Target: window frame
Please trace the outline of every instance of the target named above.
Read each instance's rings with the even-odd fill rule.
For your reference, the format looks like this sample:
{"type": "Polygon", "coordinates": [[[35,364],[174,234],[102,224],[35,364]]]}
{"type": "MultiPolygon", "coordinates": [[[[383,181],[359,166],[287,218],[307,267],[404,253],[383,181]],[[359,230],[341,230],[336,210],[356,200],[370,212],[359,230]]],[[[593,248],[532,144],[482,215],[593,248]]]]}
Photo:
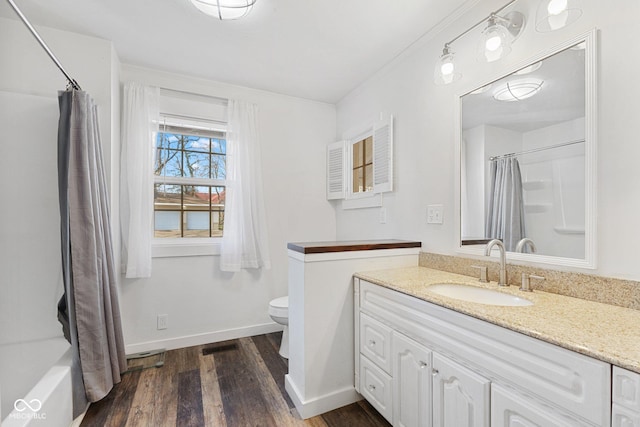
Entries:
{"type": "MultiPolygon", "coordinates": [[[[222,240],[222,236],[200,237],[155,237],[155,231],[155,207],[153,225],[150,231],[153,235],[152,240],[152,258],[190,256],[204,256],[219,255],[222,240]]],[[[158,132],[153,134],[154,150],[156,149],[157,139],[159,133],[163,132],[162,125],[171,119],[184,122],[183,124],[171,122],[171,129],[168,133],[180,134],[176,131],[180,128],[193,130],[184,134],[198,136],[194,126],[189,125],[203,126],[206,131],[214,131],[223,133],[226,141],[227,127],[226,122],[191,116],[186,116],[161,112],[158,132]]],[[[226,179],[187,177],[172,177],[156,175],[154,166],[153,171],[153,185],[162,184],[177,185],[181,186],[186,185],[214,187],[227,187],[226,179]]]]}

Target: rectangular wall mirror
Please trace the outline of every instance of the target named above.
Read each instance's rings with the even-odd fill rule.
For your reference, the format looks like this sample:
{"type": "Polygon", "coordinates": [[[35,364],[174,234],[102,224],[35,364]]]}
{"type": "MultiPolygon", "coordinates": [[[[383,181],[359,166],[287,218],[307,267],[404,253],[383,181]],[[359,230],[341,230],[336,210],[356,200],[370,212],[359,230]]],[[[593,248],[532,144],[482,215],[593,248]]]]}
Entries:
{"type": "Polygon", "coordinates": [[[496,238],[502,240],[510,258],[537,262],[595,268],[595,153],[596,121],[595,30],[587,35],[570,41],[533,59],[510,74],[459,96],[460,121],[457,145],[459,152],[459,251],[480,254],[489,240],[496,238]]]}

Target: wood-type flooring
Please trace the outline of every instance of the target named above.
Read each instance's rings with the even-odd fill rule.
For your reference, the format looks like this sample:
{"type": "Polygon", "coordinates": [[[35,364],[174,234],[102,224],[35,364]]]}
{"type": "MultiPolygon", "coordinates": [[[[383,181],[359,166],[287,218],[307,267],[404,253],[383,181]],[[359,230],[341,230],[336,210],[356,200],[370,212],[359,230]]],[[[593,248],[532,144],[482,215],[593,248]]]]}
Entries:
{"type": "Polygon", "coordinates": [[[328,427],[387,427],[391,425],[364,400],[306,420],[300,418],[284,387],[284,376],[287,372],[287,361],[278,355],[281,332],[222,342],[168,351],[165,355],[164,367],[132,371],[124,374],[121,382],[101,401],[91,404],[82,422],[81,427],[162,427],[167,426],[190,427],[276,427],[299,426],[328,427]]]}

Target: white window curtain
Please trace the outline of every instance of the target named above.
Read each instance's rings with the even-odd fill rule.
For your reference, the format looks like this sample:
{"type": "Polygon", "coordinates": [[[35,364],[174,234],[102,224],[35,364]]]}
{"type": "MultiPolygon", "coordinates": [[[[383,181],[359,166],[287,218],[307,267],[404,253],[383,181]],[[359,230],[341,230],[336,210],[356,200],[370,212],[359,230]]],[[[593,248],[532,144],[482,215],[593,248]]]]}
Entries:
{"type": "Polygon", "coordinates": [[[229,100],[228,109],[226,184],[225,218],[221,252],[220,267],[222,271],[236,272],[248,268],[270,268],[271,264],[268,247],[265,210],[263,197],[260,148],[257,129],[257,106],[246,102],[229,100]]]}
{"type": "Polygon", "coordinates": [[[153,213],[154,193],[153,189],[154,137],[158,130],[159,110],[159,88],[144,86],[133,82],[124,85],[123,111],[121,126],[121,180],[120,184],[121,198],[121,223],[123,250],[123,260],[127,278],[139,278],[150,277],[152,260],[151,249],[153,234],[153,213]]]}

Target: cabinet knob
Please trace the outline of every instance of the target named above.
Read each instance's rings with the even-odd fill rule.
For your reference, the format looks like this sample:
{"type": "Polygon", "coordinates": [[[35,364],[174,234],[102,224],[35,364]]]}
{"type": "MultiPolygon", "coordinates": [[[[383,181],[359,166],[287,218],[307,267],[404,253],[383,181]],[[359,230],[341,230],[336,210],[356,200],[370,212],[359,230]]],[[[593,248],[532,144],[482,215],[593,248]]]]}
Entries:
{"type": "Polygon", "coordinates": [[[440,372],[436,369],[432,369],[432,376],[434,377],[438,375],[439,373],[440,372]]]}
{"type": "Polygon", "coordinates": [[[376,345],[376,341],[374,340],[369,340],[369,346],[374,347],[376,345]]]}
{"type": "Polygon", "coordinates": [[[371,384],[368,386],[369,390],[374,391],[375,391],[376,388],[375,385],[371,384]]]}
{"type": "Polygon", "coordinates": [[[420,369],[424,369],[424,368],[428,367],[428,363],[424,362],[425,361],[421,361],[419,362],[420,366],[420,369]]]}

